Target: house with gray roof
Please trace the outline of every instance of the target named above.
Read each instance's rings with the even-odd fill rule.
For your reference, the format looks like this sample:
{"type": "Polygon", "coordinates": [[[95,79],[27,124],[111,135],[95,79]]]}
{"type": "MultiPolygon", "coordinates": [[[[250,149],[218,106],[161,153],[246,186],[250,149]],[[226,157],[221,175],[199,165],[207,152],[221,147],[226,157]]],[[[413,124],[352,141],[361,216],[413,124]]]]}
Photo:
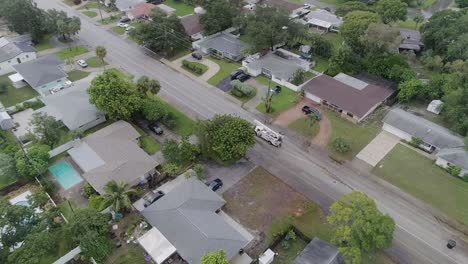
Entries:
{"type": "Polygon", "coordinates": [[[467,176],[468,178],[468,151],[464,148],[460,147],[460,148],[447,149],[443,149],[439,151],[436,155],[437,158],[435,162],[437,166],[438,165],[444,168],[448,168],[451,166],[458,166],[461,170],[458,176],[462,177],[467,176]]]}
{"type": "Polygon", "coordinates": [[[178,254],[186,261],[191,264],[196,264],[200,263],[200,258],[208,253],[223,249],[230,260],[238,256],[240,251],[249,241],[236,229],[222,217],[218,213],[225,203],[224,199],[210,189],[195,177],[190,177],[179,184],[157,201],[142,211],[143,215],[152,226],[158,229],[161,234],[176,248],[178,254]]]}
{"type": "Polygon", "coordinates": [[[342,257],[337,248],[329,243],[318,238],[314,238],[304,249],[296,259],[294,260],[293,264],[345,264],[344,258],[342,257]]]}
{"type": "Polygon", "coordinates": [[[400,28],[399,31],[400,31],[401,43],[399,47],[400,52],[401,51],[406,51],[410,50],[415,52],[419,52],[423,49],[424,45],[422,41],[421,35],[420,31],[403,28],[400,28]]]}
{"type": "Polygon", "coordinates": [[[223,58],[227,58],[236,61],[240,61],[243,57],[242,50],[248,46],[248,44],[240,40],[235,36],[231,34],[225,32],[221,32],[210,36],[208,36],[200,40],[196,41],[192,43],[192,47],[206,54],[212,54],[223,58]]]}
{"type": "Polygon", "coordinates": [[[328,11],[323,9],[318,9],[316,10],[311,11],[302,19],[306,22],[304,23],[310,26],[308,27],[312,27],[328,32],[328,31],[337,32],[339,31],[339,27],[343,24],[343,19],[328,11]]]}
{"type": "Polygon", "coordinates": [[[105,185],[112,180],[128,183],[131,187],[147,181],[146,179],[150,174],[154,172],[158,163],[142,149],[139,146],[138,142],[140,135],[136,129],[130,124],[124,121],[118,121],[105,127],[82,139],[80,143],[67,151],[71,158],[81,169],[83,178],[98,192],[102,194],[105,185]]]}
{"type": "Polygon", "coordinates": [[[64,61],[52,54],[19,64],[14,65],[13,67],[17,73],[8,77],[14,82],[25,82],[42,95],[46,96],[67,86],[68,76],[63,69],[64,61]]]}
{"type": "Polygon", "coordinates": [[[36,59],[36,51],[32,45],[30,36],[25,35],[14,38],[0,37],[0,75],[4,75],[15,71],[13,67],[15,65],[36,59]]]}
{"type": "Polygon", "coordinates": [[[394,108],[383,118],[383,130],[395,135],[403,140],[410,141],[415,137],[423,141],[420,147],[429,152],[438,151],[444,149],[448,149],[462,147],[464,146],[464,141],[462,137],[445,128],[417,115],[399,108],[394,108]]]}
{"type": "Polygon", "coordinates": [[[56,118],[56,120],[60,121],[70,130],[77,130],[84,131],[106,121],[105,114],[98,110],[94,105],[89,102],[89,96],[87,92],[89,85],[89,81],[77,81],[72,88],[66,89],[46,97],[40,99],[46,105],[35,112],[42,112],[48,115],[56,118]]]}

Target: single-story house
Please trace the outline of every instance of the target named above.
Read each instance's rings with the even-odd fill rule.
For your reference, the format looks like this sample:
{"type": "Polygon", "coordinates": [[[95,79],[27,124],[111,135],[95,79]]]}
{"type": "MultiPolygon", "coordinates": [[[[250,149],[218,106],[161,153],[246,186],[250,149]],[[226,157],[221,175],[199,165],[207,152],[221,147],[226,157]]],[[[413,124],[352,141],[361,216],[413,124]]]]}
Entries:
{"type": "Polygon", "coordinates": [[[142,211],[143,215],[149,223],[159,231],[176,249],[178,254],[186,261],[191,264],[199,264],[201,257],[208,253],[223,249],[226,253],[227,259],[232,259],[238,255],[240,250],[248,244],[248,240],[219,214],[220,210],[226,203],[224,199],[210,189],[195,177],[189,177],[179,184],[157,201],[142,211]]]}
{"type": "Polygon", "coordinates": [[[306,97],[319,104],[322,104],[339,113],[344,117],[353,122],[360,122],[388,99],[395,91],[387,87],[367,83],[363,81],[345,74],[341,73],[333,77],[323,74],[311,79],[302,86],[306,97]]]}
{"type": "Polygon", "coordinates": [[[11,117],[6,111],[0,111],[0,128],[3,130],[7,130],[12,129],[15,125],[12,118],[11,117]]]}
{"type": "Polygon", "coordinates": [[[236,61],[241,60],[244,56],[241,51],[248,46],[248,44],[240,40],[235,36],[231,34],[225,32],[221,32],[210,36],[208,36],[200,40],[196,41],[192,43],[192,47],[206,54],[211,54],[236,61]]]}
{"type": "Polygon", "coordinates": [[[16,70],[12,67],[18,64],[36,59],[36,51],[32,45],[31,38],[27,35],[23,35],[15,38],[0,37],[0,75],[4,75],[11,72],[13,72],[16,70]]]}
{"type": "Polygon", "coordinates": [[[180,18],[181,24],[182,24],[187,35],[193,40],[198,40],[204,37],[203,36],[201,32],[202,32],[202,28],[200,22],[200,16],[196,14],[191,14],[193,15],[188,15],[180,18]]]}
{"type": "Polygon", "coordinates": [[[148,19],[151,15],[156,5],[149,3],[143,2],[138,4],[129,10],[127,12],[127,17],[132,20],[144,19],[148,19]]]}
{"type": "Polygon", "coordinates": [[[155,160],[139,147],[138,142],[140,135],[136,129],[130,124],[124,121],[118,121],[82,139],[82,141],[71,149],[67,151],[71,158],[80,168],[83,172],[82,176],[96,191],[102,194],[105,186],[109,181],[125,182],[133,186],[141,183],[145,183],[148,176],[155,171],[155,167],[159,164],[155,160]]]}
{"type": "Polygon", "coordinates": [[[345,260],[341,255],[336,247],[332,245],[327,242],[315,237],[304,249],[300,254],[294,261],[293,264],[345,264],[345,260]]]}
{"type": "Polygon", "coordinates": [[[462,137],[441,126],[434,123],[424,118],[399,108],[394,108],[383,118],[383,130],[395,135],[403,140],[410,141],[415,137],[423,141],[420,147],[430,152],[437,150],[456,148],[464,146],[464,142],[462,137]]]}
{"type": "Polygon", "coordinates": [[[62,68],[65,64],[64,61],[59,58],[55,55],[51,54],[37,59],[12,66],[18,72],[8,77],[15,83],[20,82],[25,82],[28,84],[42,95],[46,96],[67,86],[68,80],[68,76],[62,68]]]}
{"type": "Polygon", "coordinates": [[[106,121],[105,115],[89,102],[89,97],[87,90],[89,86],[89,82],[81,82],[79,81],[75,83],[73,88],[67,89],[46,97],[40,98],[46,106],[36,110],[36,112],[41,112],[54,117],[59,121],[60,121],[70,130],[77,130],[84,131],[106,121]]]}
{"type": "Polygon", "coordinates": [[[247,73],[253,76],[257,76],[261,74],[271,77],[273,81],[281,84],[285,84],[290,89],[297,91],[299,88],[290,82],[295,72],[301,69],[307,71],[309,71],[311,64],[309,61],[303,59],[298,55],[282,49],[278,49],[274,51],[262,56],[259,53],[248,57],[242,61],[242,65],[246,68],[247,73]]]}
{"type": "Polygon", "coordinates": [[[415,52],[417,52],[421,51],[424,47],[422,40],[420,31],[403,28],[400,28],[400,34],[402,41],[399,47],[399,51],[411,50],[415,52]]]}
{"type": "Polygon", "coordinates": [[[343,19],[328,11],[323,9],[318,9],[310,12],[306,15],[303,19],[309,27],[312,27],[328,32],[328,31],[337,32],[339,31],[339,27],[343,24],[343,19]]]}
{"type": "MultiPolygon", "coordinates": [[[[141,3],[145,3],[147,1],[145,0],[116,0],[115,4],[116,4],[117,9],[118,9],[121,11],[125,12],[131,9],[141,3]]],[[[109,0],[105,0],[106,7],[107,6],[111,3],[110,2],[109,0]]]]}
{"type": "Polygon", "coordinates": [[[450,166],[456,166],[461,168],[461,170],[459,174],[460,177],[467,176],[468,178],[468,152],[465,148],[459,147],[461,148],[444,149],[440,150],[436,155],[437,158],[435,162],[438,165],[444,168],[448,168],[450,166]]]}

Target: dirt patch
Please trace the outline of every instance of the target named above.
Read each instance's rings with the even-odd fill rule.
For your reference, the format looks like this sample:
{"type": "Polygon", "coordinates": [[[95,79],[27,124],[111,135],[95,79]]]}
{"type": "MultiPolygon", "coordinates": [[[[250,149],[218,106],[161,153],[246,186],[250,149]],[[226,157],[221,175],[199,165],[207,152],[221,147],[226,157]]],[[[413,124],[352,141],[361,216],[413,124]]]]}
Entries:
{"type": "Polygon", "coordinates": [[[246,251],[250,256],[255,257],[262,253],[267,249],[274,235],[280,231],[283,227],[292,222],[291,219],[300,219],[304,216],[309,216],[312,208],[314,208],[314,214],[311,218],[320,218],[321,213],[312,202],[261,167],[257,167],[252,172],[231,188],[223,195],[227,203],[223,210],[256,235],[255,240],[246,251]]]}
{"type": "Polygon", "coordinates": [[[313,105],[315,104],[311,101],[305,98],[304,99],[294,106],[278,115],[279,116],[275,119],[274,124],[283,127],[287,128],[290,124],[299,119],[305,116],[302,112],[302,107],[305,105],[313,105]]]}
{"type": "Polygon", "coordinates": [[[322,109],[323,108],[320,108],[322,115],[321,114],[321,119],[319,123],[320,125],[320,129],[318,133],[314,138],[311,143],[317,146],[325,148],[330,140],[331,136],[332,130],[331,122],[330,121],[322,109]]]}

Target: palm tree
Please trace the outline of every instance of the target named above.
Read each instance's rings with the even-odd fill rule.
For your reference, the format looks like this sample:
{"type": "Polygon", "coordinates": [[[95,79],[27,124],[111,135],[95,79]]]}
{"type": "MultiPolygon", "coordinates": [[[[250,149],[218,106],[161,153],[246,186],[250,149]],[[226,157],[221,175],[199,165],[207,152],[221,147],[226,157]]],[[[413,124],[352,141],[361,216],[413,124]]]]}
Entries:
{"type": "Polygon", "coordinates": [[[105,48],[106,47],[101,46],[97,46],[95,49],[96,56],[100,58],[102,62],[103,67],[105,70],[105,63],[104,59],[107,54],[107,52],[105,48]]]}
{"type": "Polygon", "coordinates": [[[106,207],[110,206],[113,211],[118,212],[122,210],[131,209],[131,202],[129,196],[136,194],[136,190],[130,188],[129,184],[124,182],[117,183],[115,180],[108,182],[104,188],[104,192],[103,196],[104,202],[104,206],[106,207]]]}
{"type": "Polygon", "coordinates": [[[158,93],[159,92],[161,87],[159,82],[156,80],[151,79],[146,76],[141,76],[137,81],[136,85],[139,92],[146,96],[148,93],[149,92],[154,95],[158,93]]]}

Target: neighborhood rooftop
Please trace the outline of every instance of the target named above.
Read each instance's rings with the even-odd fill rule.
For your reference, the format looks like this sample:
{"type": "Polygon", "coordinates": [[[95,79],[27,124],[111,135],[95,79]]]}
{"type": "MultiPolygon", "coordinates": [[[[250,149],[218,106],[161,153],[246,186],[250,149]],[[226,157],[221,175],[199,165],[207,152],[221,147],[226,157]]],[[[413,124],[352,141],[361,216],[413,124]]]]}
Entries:
{"type": "Polygon", "coordinates": [[[24,52],[34,52],[35,50],[33,46],[31,45],[31,41],[29,37],[17,38],[15,38],[9,39],[5,37],[1,37],[0,40],[0,62],[2,62],[13,58],[24,52]]]}
{"type": "Polygon", "coordinates": [[[265,55],[259,58],[248,63],[248,67],[254,70],[258,70],[267,71],[271,74],[280,79],[289,80],[297,70],[307,68],[309,67],[310,63],[302,59],[298,56],[290,56],[288,51],[283,52],[278,50],[276,52],[272,52],[265,55]]]}
{"type": "Polygon", "coordinates": [[[128,11],[129,15],[130,14],[129,18],[136,19],[137,19],[150,16],[152,14],[153,10],[156,6],[155,5],[150,3],[143,2],[138,4],[128,11]]]}
{"type": "Polygon", "coordinates": [[[325,28],[329,28],[333,25],[336,26],[340,26],[343,22],[342,18],[339,17],[334,14],[327,11],[327,10],[322,9],[318,9],[310,12],[305,16],[305,21],[306,19],[308,23],[315,25],[325,28]]]}
{"type": "Polygon", "coordinates": [[[248,44],[242,41],[230,34],[222,32],[223,33],[218,33],[205,38],[199,41],[198,45],[210,50],[212,49],[223,53],[227,53],[236,56],[240,55],[242,49],[248,46],[248,44]]]}
{"type": "Polygon", "coordinates": [[[423,45],[422,41],[421,40],[421,33],[418,31],[404,28],[400,28],[400,34],[402,41],[401,45],[400,43],[400,48],[402,49],[406,49],[419,51],[423,45]]]}
{"type": "Polygon", "coordinates": [[[141,212],[150,224],[155,227],[177,248],[177,252],[181,255],[183,259],[192,264],[196,264],[200,263],[200,258],[208,252],[212,252],[224,249],[229,260],[236,255],[240,249],[247,245],[247,240],[221,217],[215,212],[219,209],[227,202],[211,190],[195,177],[192,177],[185,180],[160,199],[141,212]]]}
{"type": "Polygon", "coordinates": [[[292,264],[344,264],[345,262],[343,258],[336,247],[318,238],[314,238],[305,248],[301,253],[295,260],[292,264]]]}
{"type": "Polygon", "coordinates": [[[199,19],[199,15],[195,14],[193,14],[191,15],[185,16],[180,18],[180,20],[182,24],[187,35],[191,36],[193,35],[201,32],[201,25],[199,19]]]}
{"type": "Polygon", "coordinates": [[[452,148],[464,146],[463,138],[447,129],[430,121],[399,108],[395,108],[388,113],[383,120],[384,123],[396,128],[412,136],[420,139],[440,149],[448,148],[452,148]]]}
{"type": "Polygon", "coordinates": [[[444,149],[441,150],[435,155],[439,158],[441,158],[446,161],[461,167],[465,169],[466,170],[468,170],[468,151],[461,147],[460,148],[444,149]]]}
{"type": "Polygon", "coordinates": [[[51,54],[37,59],[19,64],[13,66],[16,71],[20,74],[25,81],[33,87],[39,87],[43,85],[68,76],[60,67],[65,62],[59,58],[55,55],[51,54]]]}

